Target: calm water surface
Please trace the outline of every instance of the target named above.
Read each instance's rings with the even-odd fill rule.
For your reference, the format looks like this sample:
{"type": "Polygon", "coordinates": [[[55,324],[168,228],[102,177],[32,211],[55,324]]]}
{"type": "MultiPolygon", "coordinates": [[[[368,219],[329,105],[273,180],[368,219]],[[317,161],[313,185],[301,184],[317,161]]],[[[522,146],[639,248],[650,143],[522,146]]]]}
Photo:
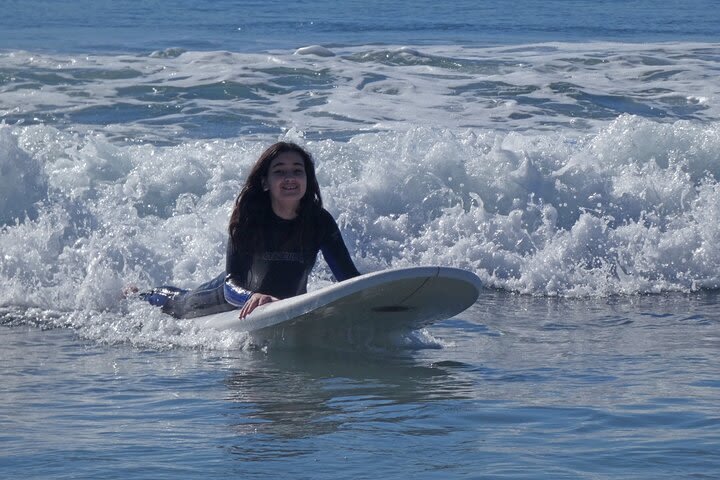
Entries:
{"type": "Polygon", "coordinates": [[[485,293],[470,312],[432,327],[429,332],[446,345],[441,350],[328,352],[304,349],[223,352],[186,349],[148,350],[83,341],[66,329],[42,330],[30,327],[2,327],[2,412],[3,464],[8,478],[274,478],[369,478],[386,477],[459,478],[714,478],[720,466],[717,450],[720,441],[719,390],[717,349],[720,345],[720,326],[716,295],[650,297],[605,301],[576,301],[523,298],[500,293],[485,293]]]}

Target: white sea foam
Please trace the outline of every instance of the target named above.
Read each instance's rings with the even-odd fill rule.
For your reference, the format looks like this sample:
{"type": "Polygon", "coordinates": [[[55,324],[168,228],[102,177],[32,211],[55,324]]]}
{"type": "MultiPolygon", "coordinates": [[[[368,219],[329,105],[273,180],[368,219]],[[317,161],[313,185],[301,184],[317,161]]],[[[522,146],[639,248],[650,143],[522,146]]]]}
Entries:
{"type": "Polygon", "coordinates": [[[322,46],[318,45],[310,45],[312,46],[302,47],[296,50],[295,53],[297,55],[314,55],[322,57],[331,57],[335,55],[331,50],[322,46]]]}
{"type": "Polygon", "coordinates": [[[475,48],[454,46],[325,48],[310,45],[293,52],[250,53],[171,51],[142,56],[123,55],[109,56],[64,57],[15,52],[0,54],[0,66],[14,73],[0,87],[2,98],[0,114],[9,123],[34,121],[73,129],[100,128],[113,138],[170,142],[190,138],[231,138],[239,134],[275,134],[293,128],[321,136],[334,133],[405,129],[421,126],[455,129],[480,128],[551,131],[559,128],[590,131],[625,113],[666,121],[677,119],[712,121],[720,119],[718,82],[708,81],[718,70],[718,44],[657,44],[637,45],[600,43],[554,44],[475,48]]]}
{"type": "MultiPolygon", "coordinates": [[[[697,125],[682,121],[664,124],[624,115],[596,134],[584,136],[501,133],[494,131],[436,131],[419,127],[403,133],[358,134],[348,142],[303,140],[298,132],[290,132],[287,138],[305,143],[317,156],[318,174],[328,209],[335,215],[362,271],[420,263],[456,265],[477,272],[489,286],[533,294],[589,295],[717,288],[720,263],[720,211],[719,164],[720,132],[718,125],[697,125]]],[[[72,311],[81,307],[97,311],[122,309],[119,293],[123,283],[133,282],[145,287],[165,283],[192,286],[222,270],[227,217],[247,169],[266,143],[255,141],[222,141],[192,142],[167,147],[111,145],[102,135],[69,136],[50,127],[6,127],[1,128],[5,217],[2,235],[1,304],[72,311]],[[33,177],[32,195],[24,195],[28,176],[33,177]]],[[[328,281],[329,273],[322,263],[314,276],[316,282],[328,281]]]]}
{"type": "MultiPolygon", "coordinates": [[[[138,302],[121,299],[122,286],[130,283],[145,288],[163,283],[191,287],[216,275],[223,269],[227,218],[249,167],[266,145],[278,138],[299,141],[314,153],[326,206],[336,217],[360,271],[420,264],[452,265],[475,271],[489,287],[533,295],[588,296],[716,289],[720,283],[720,136],[716,82],[706,81],[713,57],[695,45],[615,46],[599,45],[546,45],[484,49],[348,49],[334,57],[183,52],[147,57],[40,58],[18,52],[1,58],[18,68],[18,79],[3,84],[2,109],[9,124],[0,126],[0,305],[6,318],[38,319],[50,326],[68,326],[99,341],[243,348],[248,337],[226,334],[211,338],[138,302]],[[11,123],[17,111],[44,118],[39,122],[11,123]],[[240,118],[245,118],[255,133],[228,130],[240,118]],[[619,103],[647,115],[615,114],[611,107],[619,103]],[[49,75],[60,75],[33,89],[31,76],[49,75]],[[668,115],[653,116],[652,110],[663,107],[668,115]]],[[[311,278],[311,289],[327,283],[332,277],[322,261],[311,278]]]]}

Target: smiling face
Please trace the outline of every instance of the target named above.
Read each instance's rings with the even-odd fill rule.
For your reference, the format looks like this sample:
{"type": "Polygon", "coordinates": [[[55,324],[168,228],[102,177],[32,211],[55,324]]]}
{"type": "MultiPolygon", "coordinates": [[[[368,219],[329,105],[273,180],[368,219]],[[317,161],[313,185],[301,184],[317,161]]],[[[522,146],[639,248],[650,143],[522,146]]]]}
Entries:
{"type": "Polygon", "coordinates": [[[303,159],[297,152],[290,151],[279,154],[271,163],[267,175],[263,180],[263,186],[270,194],[271,203],[274,213],[282,218],[291,219],[296,217],[300,201],[307,191],[307,176],[303,159]]]}

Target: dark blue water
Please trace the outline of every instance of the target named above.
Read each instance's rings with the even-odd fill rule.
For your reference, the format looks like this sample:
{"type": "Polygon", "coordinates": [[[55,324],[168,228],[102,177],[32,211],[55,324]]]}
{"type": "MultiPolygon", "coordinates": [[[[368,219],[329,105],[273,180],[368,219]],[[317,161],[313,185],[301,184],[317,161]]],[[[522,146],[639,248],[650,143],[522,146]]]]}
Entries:
{"type": "Polygon", "coordinates": [[[425,0],[409,2],[359,1],[248,1],[226,0],[200,3],[189,0],[169,2],[156,0],[143,2],[100,0],[61,1],[39,0],[28,2],[12,0],[3,3],[0,19],[0,48],[76,52],[126,52],[149,51],[177,47],[193,50],[259,51],[271,49],[294,48],[312,44],[335,45],[364,45],[372,43],[421,45],[426,44],[459,44],[468,46],[556,41],[616,41],[620,42],[717,41],[720,10],[714,0],[691,0],[679,4],[650,0],[561,0],[481,1],[463,0],[445,3],[425,0]]]}

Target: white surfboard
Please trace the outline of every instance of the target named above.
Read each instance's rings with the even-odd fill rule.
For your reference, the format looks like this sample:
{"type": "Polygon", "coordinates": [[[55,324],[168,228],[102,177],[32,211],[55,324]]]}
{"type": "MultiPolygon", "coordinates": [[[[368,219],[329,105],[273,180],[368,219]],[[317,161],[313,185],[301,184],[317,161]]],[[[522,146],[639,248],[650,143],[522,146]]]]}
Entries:
{"type": "Polygon", "coordinates": [[[237,310],[210,315],[193,319],[203,327],[224,330],[228,329],[246,332],[261,333],[280,328],[327,329],[352,327],[371,328],[375,331],[390,331],[420,329],[436,321],[453,317],[471,306],[476,300],[482,287],[480,279],[473,273],[456,268],[429,266],[386,270],[360,276],[308,293],[259,307],[244,319],[240,319],[237,310]]]}

